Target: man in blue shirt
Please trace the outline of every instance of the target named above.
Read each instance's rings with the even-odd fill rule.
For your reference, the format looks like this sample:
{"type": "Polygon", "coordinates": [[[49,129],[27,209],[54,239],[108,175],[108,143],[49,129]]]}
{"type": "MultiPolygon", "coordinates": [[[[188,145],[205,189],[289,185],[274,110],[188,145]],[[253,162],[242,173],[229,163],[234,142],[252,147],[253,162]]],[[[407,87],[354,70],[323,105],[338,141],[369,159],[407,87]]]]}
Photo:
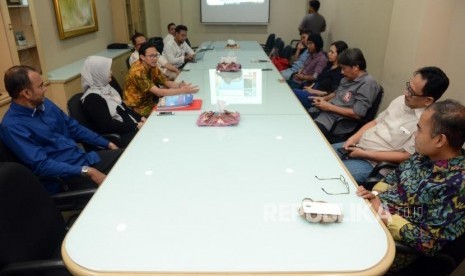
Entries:
{"type": "MultiPolygon", "coordinates": [[[[1,137],[6,146],[26,165],[37,175],[41,177],[59,177],[65,180],[71,190],[97,186],[101,184],[109,171],[122,152],[117,146],[95,133],[82,126],[75,120],[68,116],[49,100],[45,98],[46,88],[40,74],[34,68],[27,66],[13,66],[5,72],[4,81],[6,89],[12,99],[10,107],[3,119],[0,131],[1,137]],[[78,146],[77,142],[84,142],[105,149],[111,149],[97,152],[86,152],[78,146]]],[[[45,183],[46,188],[51,194],[60,191],[61,187],[56,183],[45,183]]]]}

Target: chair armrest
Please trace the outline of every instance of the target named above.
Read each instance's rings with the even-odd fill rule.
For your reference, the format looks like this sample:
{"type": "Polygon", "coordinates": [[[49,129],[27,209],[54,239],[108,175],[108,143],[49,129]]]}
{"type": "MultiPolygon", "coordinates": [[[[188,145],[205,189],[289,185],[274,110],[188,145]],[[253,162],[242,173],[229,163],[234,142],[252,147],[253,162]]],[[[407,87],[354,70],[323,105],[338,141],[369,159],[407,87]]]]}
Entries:
{"type": "Polygon", "coordinates": [[[19,262],[10,264],[6,266],[0,271],[0,275],[8,275],[18,273],[22,273],[42,271],[51,270],[56,270],[60,269],[62,270],[66,270],[66,267],[61,259],[50,259],[48,260],[41,260],[35,261],[19,262]]]}
{"type": "Polygon", "coordinates": [[[121,136],[118,134],[114,133],[111,133],[107,134],[103,134],[102,137],[103,137],[117,145],[120,146],[121,142],[121,136]]]}
{"type": "Polygon", "coordinates": [[[292,39],[289,45],[291,45],[294,49],[297,45],[301,40],[299,39],[292,39]]]}
{"type": "Polygon", "coordinates": [[[334,135],[333,134],[339,124],[343,122],[356,122],[360,124],[363,123],[361,122],[363,121],[352,118],[346,117],[340,117],[335,121],[328,132],[330,135],[334,135]]]}
{"type": "Polygon", "coordinates": [[[368,177],[365,181],[364,183],[358,183],[366,189],[371,191],[376,184],[380,181],[381,181],[381,178],[377,177],[368,177]]]}
{"type": "Polygon", "coordinates": [[[375,166],[371,172],[368,177],[376,177],[382,169],[390,169],[392,170],[398,167],[398,164],[390,162],[380,162],[375,166]]]}
{"type": "Polygon", "coordinates": [[[95,188],[88,188],[90,189],[85,189],[73,191],[69,191],[56,194],[52,195],[52,199],[56,200],[63,199],[71,199],[79,197],[86,197],[86,196],[90,197],[98,190],[95,188]]]}
{"type": "Polygon", "coordinates": [[[52,195],[51,197],[54,201],[57,208],[61,211],[79,211],[83,209],[87,204],[87,203],[96,191],[96,188],[88,188],[90,189],[85,189],[73,191],[69,191],[56,194],[52,195]]]}

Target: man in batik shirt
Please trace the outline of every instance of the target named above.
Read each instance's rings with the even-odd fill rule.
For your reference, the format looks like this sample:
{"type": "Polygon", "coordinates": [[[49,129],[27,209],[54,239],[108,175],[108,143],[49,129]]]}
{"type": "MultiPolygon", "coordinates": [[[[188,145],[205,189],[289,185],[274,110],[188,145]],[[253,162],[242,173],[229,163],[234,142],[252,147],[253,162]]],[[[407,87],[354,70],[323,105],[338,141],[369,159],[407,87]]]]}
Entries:
{"type": "Polygon", "coordinates": [[[124,93],[124,100],[127,106],[131,107],[136,112],[142,116],[147,117],[151,112],[159,97],[182,94],[194,93],[198,91],[198,87],[188,83],[177,83],[173,81],[168,81],[159,69],[157,65],[157,62],[160,55],[153,44],[145,43],[139,47],[139,60],[132,65],[126,77],[124,93]]]}
{"type": "MultiPolygon", "coordinates": [[[[400,164],[398,168],[387,175],[385,179],[374,186],[373,192],[360,187],[357,193],[364,198],[369,200],[388,228],[394,239],[399,241],[427,255],[433,255],[440,250],[448,243],[462,235],[465,231],[465,176],[465,157],[462,148],[465,141],[465,107],[457,102],[451,100],[447,100],[442,102],[438,102],[427,108],[421,116],[418,123],[418,129],[415,133],[415,143],[416,153],[412,155],[410,159],[400,164]]],[[[401,256],[397,254],[393,267],[398,268],[413,260],[412,256],[401,256]]]]}

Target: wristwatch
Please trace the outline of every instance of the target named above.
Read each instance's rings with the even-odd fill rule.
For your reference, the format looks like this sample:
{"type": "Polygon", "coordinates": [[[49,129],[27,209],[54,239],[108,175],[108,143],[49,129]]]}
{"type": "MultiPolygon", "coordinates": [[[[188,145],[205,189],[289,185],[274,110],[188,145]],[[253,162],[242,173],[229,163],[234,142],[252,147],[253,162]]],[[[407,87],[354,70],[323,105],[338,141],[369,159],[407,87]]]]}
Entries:
{"type": "Polygon", "coordinates": [[[372,193],[375,197],[379,195],[379,192],[375,190],[373,191],[372,192],[372,193]]]}
{"type": "Polygon", "coordinates": [[[82,166],[81,171],[81,176],[85,176],[84,177],[88,176],[89,168],[88,166],[82,166]]]}

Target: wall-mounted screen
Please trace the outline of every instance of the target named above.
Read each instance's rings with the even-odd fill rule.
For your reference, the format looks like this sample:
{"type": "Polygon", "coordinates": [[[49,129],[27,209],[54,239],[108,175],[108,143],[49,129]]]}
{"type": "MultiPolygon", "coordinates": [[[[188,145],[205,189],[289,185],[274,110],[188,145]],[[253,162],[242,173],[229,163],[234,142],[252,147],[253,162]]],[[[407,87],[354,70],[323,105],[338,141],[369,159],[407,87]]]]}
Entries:
{"type": "Polygon", "coordinates": [[[269,23],[270,0],[201,0],[201,22],[207,24],[230,24],[253,25],[264,25],[269,23]]]}

